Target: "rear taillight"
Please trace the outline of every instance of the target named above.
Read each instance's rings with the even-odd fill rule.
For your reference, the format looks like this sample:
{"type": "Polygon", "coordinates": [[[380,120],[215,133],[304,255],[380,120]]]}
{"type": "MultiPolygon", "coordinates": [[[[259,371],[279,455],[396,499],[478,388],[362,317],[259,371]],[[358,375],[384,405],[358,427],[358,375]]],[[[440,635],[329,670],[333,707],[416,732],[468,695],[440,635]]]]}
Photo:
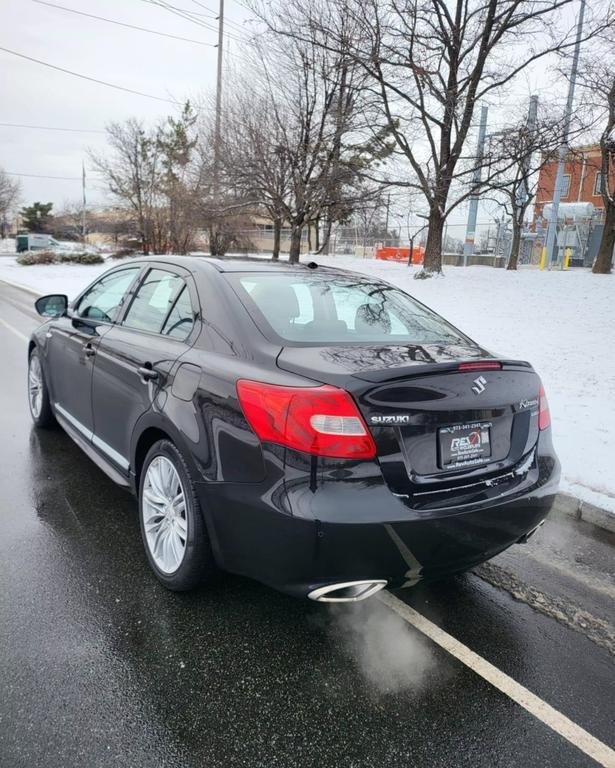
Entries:
{"type": "Polygon", "coordinates": [[[261,441],[277,443],[301,451],[328,457],[359,459],[373,458],[376,453],[375,444],[354,401],[347,391],[331,386],[307,387],[288,387],[247,380],[238,380],[237,385],[238,398],[245,416],[250,425],[261,441]]]}
{"type": "Polygon", "coordinates": [[[543,430],[550,426],[551,420],[549,406],[545,391],[543,386],[541,383],[539,393],[539,407],[538,424],[539,430],[543,430]]]}
{"type": "Polygon", "coordinates": [[[499,370],[503,367],[500,361],[484,361],[480,362],[459,363],[458,368],[459,372],[470,372],[492,370],[499,370]]]}

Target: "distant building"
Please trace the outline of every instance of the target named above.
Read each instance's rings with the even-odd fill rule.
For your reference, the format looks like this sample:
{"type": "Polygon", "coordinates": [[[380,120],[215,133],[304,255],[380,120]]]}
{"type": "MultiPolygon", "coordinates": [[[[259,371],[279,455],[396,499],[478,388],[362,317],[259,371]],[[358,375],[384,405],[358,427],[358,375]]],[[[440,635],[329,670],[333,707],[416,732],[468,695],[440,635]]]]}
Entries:
{"type": "MultiPolygon", "coordinates": [[[[565,252],[570,254],[570,266],[591,266],[598,250],[604,227],[604,204],[601,192],[601,151],[599,143],[570,149],[565,159],[563,180],[558,217],[556,238],[557,262],[562,264],[565,252]]],[[[532,229],[535,238],[534,255],[540,252],[545,241],[559,160],[554,152],[553,159],[546,163],[540,171],[536,196],[534,222],[532,229]]],[[[609,185],[615,185],[615,167],[610,168],[609,185]]]]}
{"type": "MultiPolygon", "coordinates": [[[[599,144],[594,144],[576,148],[570,151],[565,161],[562,193],[561,198],[561,203],[592,203],[596,211],[595,219],[601,220],[604,208],[600,187],[601,179],[600,171],[601,165],[601,152],[599,144]]],[[[541,217],[544,204],[552,202],[558,163],[555,155],[553,161],[546,164],[540,171],[535,206],[535,216],[537,220],[541,217]]],[[[615,169],[611,168],[610,183],[615,184],[615,169]]]]}

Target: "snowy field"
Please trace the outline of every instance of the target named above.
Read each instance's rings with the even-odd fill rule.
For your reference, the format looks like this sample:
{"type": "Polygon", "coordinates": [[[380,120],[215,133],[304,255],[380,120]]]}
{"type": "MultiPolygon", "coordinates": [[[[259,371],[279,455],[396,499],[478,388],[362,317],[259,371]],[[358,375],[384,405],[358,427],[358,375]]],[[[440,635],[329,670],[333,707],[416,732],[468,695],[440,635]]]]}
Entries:
{"type": "MultiPolygon", "coordinates": [[[[346,257],[317,257],[319,263],[330,264],[380,277],[407,291],[432,308],[488,349],[505,357],[529,360],[541,375],[551,406],[555,444],[562,462],[563,472],[562,490],[615,512],[615,276],[593,275],[586,270],[542,272],[527,268],[514,273],[488,267],[446,268],[445,277],[422,281],[413,280],[416,269],[399,264],[346,257]]],[[[20,267],[11,256],[0,259],[0,278],[43,293],[60,292],[73,296],[110,265],[61,265],[20,267]]]]}

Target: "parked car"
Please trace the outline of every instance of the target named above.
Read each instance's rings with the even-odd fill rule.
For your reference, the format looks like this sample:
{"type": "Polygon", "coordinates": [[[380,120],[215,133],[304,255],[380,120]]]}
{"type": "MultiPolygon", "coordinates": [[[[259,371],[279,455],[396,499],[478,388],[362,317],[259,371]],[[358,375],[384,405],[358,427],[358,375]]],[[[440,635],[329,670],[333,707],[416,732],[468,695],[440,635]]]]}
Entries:
{"type": "Polygon", "coordinates": [[[136,494],[146,555],[158,580],[173,590],[190,589],[210,577],[217,568],[252,577],[285,592],[322,601],[362,600],[386,585],[401,586],[467,569],[526,539],[546,518],[557,490],[560,466],[552,445],[549,408],[540,379],[528,362],[494,356],[405,292],[374,278],[323,266],[186,257],[135,260],[109,270],[70,303],[63,294],[40,297],[35,306],[46,321],[29,340],[28,401],[35,424],[43,429],[56,421],[108,476],[136,494]]]}

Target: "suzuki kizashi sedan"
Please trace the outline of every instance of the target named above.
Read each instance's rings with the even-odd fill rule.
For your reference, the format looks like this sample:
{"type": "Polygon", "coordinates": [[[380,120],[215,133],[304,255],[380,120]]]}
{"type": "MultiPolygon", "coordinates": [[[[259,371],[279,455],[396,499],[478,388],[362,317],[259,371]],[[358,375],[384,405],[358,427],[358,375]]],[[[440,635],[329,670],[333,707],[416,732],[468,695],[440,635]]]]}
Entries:
{"type": "Polygon", "coordinates": [[[541,381],[529,363],[493,355],[408,294],[390,284],[352,272],[311,264],[301,265],[250,260],[167,257],[129,261],[105,273],[70,303],[63,294],[40,297],[35,306],[46,321],[29,340],[28,397],[34,423],[43,429],[57,423],[110,478],[137,495],[144,549],[154,574],[169,589],[186,590],[210,578],[218,568],[251,577],[284,592],[321,601],[359,600],[386,586],[408,585],[467,569],[526,539],[544,521],[557,491],[559,464],[552,445],[549,409],[541,381]]]}

